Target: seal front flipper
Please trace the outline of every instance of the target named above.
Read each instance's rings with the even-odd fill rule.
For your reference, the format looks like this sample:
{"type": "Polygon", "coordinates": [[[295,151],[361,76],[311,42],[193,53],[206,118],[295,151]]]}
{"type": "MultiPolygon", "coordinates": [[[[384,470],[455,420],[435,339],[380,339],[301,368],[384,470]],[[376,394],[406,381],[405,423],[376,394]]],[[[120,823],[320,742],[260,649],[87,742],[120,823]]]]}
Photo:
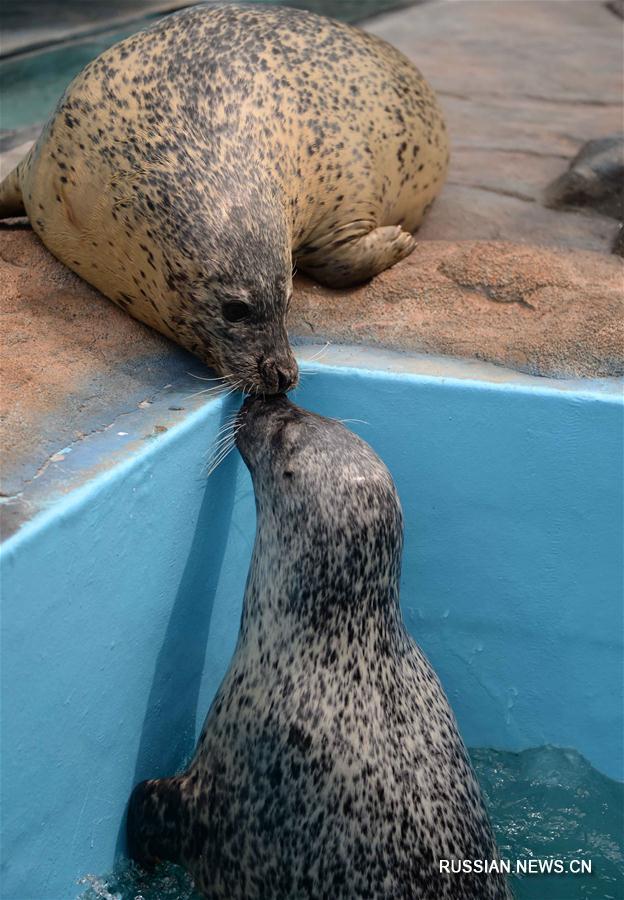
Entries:
{"type": "Polygon", "coordinates": [[[159,861],[181,862],[182,833],[185,801],[182,791],[183,777],[168,778],[141,782],[134,789],[131,795],[128,808],[126,830],[128,856],[146,869],[152,869],[159,861]]]}
{"type": "Polygon", "coordinates": [[[413,236],[398,225],[375,228],[363,235],[325,247],[314,254],[304,254],[297,258],[298,268],[321,283],[331,287],[345,287],[358,284],[370,279],[409,255],[417,245],[413,236]]]}

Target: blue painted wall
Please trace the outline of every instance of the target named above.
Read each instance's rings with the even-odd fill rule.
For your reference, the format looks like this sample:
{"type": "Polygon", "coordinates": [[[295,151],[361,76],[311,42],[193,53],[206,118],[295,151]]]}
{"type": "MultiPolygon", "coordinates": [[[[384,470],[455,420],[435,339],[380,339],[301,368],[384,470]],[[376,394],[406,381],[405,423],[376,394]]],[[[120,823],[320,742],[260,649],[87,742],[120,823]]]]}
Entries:
{"type": "MultiPolygon", "coordinates": [[[[253,539],[254,510],[249,475],[234,453],[207,482],[201,472],[218,428],[235,407],[230,399],[208,405],[124,463],[74,493],[26,526],[3,547],[2,704],[3,897],[7,900],[60,900],[78,895],[80,875],[109,871],[121,846],[119,835],[126,797],[137,780],[171,773],[188,758],[212,696],[228,664],[237,633],[244,582],[253,539]]],[[[384,457],[397,482],[407,522],[402,596],[406,623],[435,665],[445,685],[468,744],[513,749],[550,743],[576,748],[604,773],[622,778],[622,500],[619,489],[622,461],[622,403],[615,395],[322,368],[298,390],[297,401],[324,414],[366,421],[351,425],[384,457]]]]}

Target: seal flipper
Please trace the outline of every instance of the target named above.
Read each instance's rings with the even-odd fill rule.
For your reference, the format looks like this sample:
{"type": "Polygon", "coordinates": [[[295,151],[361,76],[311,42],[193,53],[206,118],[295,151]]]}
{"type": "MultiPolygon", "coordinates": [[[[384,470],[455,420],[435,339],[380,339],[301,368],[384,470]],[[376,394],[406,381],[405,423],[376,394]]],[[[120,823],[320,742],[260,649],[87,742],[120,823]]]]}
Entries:
{"type": "Polygon", "coordinates": [[[181,856],[184,800],[181,788],[183,778],[177,777],[140,782],[133,790],[128,806],[126,832],[128,856],[146,869],[151,869],[160,861],[181,863],[181,856]]]}
{"type": "Polygon", "coordinates": [[[416,243],[412,235],[398,225],[373,228],[365,234],[325,246],[312,253],[295,254],[298,268],[322,284],[332,287],[345,287],[358,284],[368,280],[406,257],[414,250],[416,243]]]}
{"type": "Polygon", "coordinates": [[[21,172],[24,160],[4,178],[0,184],[0,219],[22,216],[26,215],[26,211],[23,203],[21,185],[21,172]]]}

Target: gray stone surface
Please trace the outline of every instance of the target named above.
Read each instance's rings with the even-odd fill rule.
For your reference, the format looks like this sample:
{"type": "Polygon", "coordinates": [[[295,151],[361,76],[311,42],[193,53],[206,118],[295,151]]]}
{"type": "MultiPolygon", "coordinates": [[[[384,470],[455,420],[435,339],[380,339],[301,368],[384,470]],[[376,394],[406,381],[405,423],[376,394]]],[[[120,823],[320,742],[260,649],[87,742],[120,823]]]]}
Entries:
{"type": "Polygon", "coordinates": [[[451,140],[451,164],[447,184],[420,233],[419,239],[452,240],[495,239],[610,252],[618,224],[599,214],[547,210],[542,203],[544,189],[558,176],[587,140],[617,131],[622,123],[622,25],[603,4],[581,0],[507,0],[500,2],[465,0],[457,3],[432,3],[403,14],[378,18],[369,29],[392,43],[412,58],[437,90],[447,118],[451,140]]]}

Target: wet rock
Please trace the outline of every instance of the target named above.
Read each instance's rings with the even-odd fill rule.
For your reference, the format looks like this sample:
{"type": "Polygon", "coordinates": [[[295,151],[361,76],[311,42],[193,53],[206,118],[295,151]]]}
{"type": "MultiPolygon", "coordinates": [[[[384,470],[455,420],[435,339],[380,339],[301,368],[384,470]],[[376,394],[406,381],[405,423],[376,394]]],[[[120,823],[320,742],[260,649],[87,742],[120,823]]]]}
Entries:
{"type": "Polygon", "coordinates": [[[552,208],[561,208],[572,207],[591,208],[601,213],[622,220],[624,216],[624,134],[616,134],[602,138],[588,141],[574,158],[567,171],[550,184],[545,193],[545,204],[552,208]]]}

